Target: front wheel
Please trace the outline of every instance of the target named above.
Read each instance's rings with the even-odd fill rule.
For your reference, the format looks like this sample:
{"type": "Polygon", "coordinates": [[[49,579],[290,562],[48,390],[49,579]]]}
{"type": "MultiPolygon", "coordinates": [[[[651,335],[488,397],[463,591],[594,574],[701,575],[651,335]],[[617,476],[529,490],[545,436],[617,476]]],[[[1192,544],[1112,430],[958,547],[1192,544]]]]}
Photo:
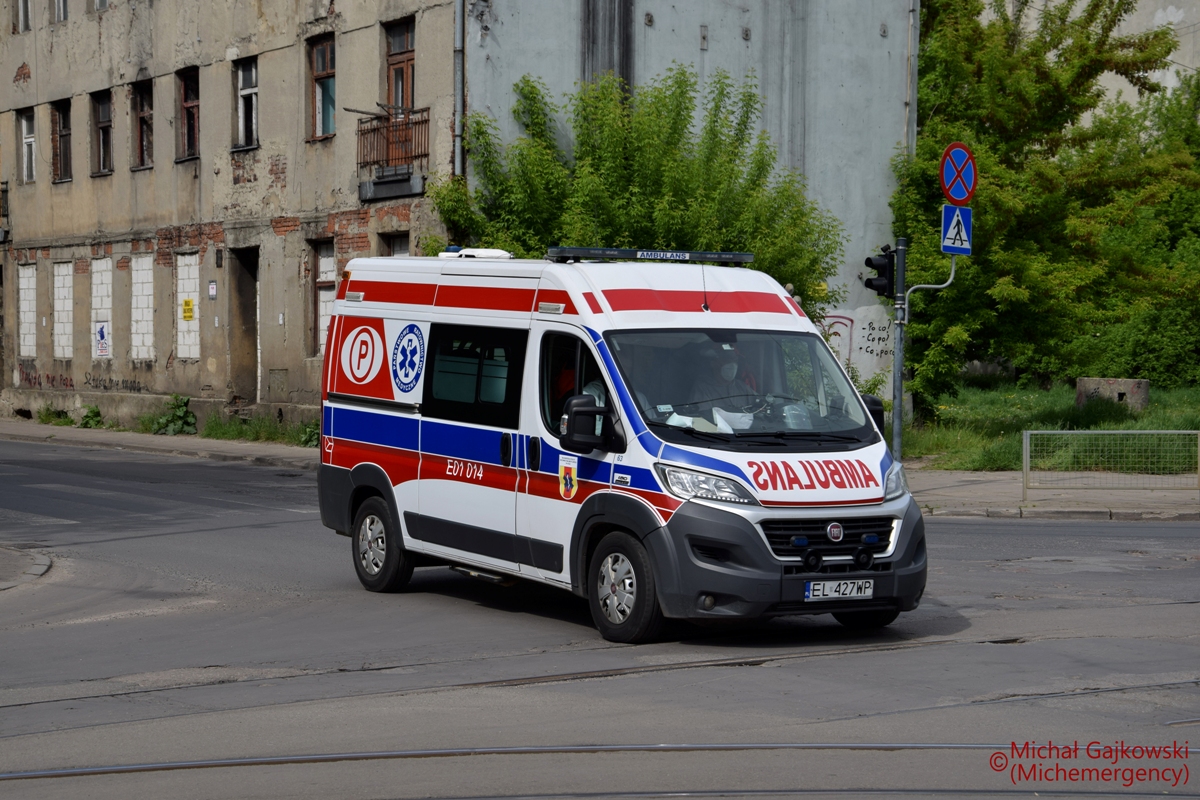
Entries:
{"type": "Polygon", "coordinates": [[[399,530],[385,501],[379,497],[370,497],[362,503],[356,515],[351,538],[352,550],[356,572],[360,581],[365,588],[374,592],[397,592],[407,585],[413,573],[414,559],[412,555],[404,551],[399,530]]]}
{"type": "Polygon", "coordinates": [[[623,532],[613,532],[603,538],[591,558],[587,581],[589,605],[594,622],[604,638],[610,641],[626,643],[638,643],[652,639],[662,627],[663,615],[657,599],[653,570],[646,550],[637,539],[623,532]]]}
{"type": "Polygon", "coordinates": [[[869,631],[885,627],[896,620],[900,612],[896,610],[879,610],[873,611],[838,612],[833,613],[834,618],[846,628],[857,631],[869,631]]]}

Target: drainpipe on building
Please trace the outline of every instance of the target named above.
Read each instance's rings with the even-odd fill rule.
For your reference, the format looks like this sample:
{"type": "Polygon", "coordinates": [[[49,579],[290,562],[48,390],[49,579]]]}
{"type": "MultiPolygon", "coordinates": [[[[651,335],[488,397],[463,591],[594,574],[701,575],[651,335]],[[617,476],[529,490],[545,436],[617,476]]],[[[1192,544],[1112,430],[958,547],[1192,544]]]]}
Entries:
{"type": "Polygon", "coordinates": [[[454,175],[464,175],[463,140],[465,82],[464,65],[464,46],[465,0],[455,0],[454,10],[454,129],[453,143],[454,175]]]}
{"type": "Polygon", "coordinates": [[[910,0],[908,40],[908,81],[906,101],[905,142],[907,155],[911,159],[915,154],[917,123],[918,63],[917,58],[919,43],[919,0],[910,0]]]}

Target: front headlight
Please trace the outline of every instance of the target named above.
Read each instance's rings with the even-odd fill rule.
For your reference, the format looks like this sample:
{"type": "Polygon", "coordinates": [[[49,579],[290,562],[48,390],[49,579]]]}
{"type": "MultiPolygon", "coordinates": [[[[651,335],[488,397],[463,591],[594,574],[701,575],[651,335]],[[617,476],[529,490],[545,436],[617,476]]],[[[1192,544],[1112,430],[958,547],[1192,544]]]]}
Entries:
{"type": "Polygon", "coordinates": [[[744,487],[734,480],[657,463],[656,468],[665,486],[670,493],[682,499],[687,500],[695,498],[743,504],[757,504],[757,502],[744,487]]]}
{"type": "Polygon", "coordinates": [[[889,501],[897,498],[909,492],[906,476],[902,465],[897,460],[889,470],[885,482],[885,501],[889,501]]]}

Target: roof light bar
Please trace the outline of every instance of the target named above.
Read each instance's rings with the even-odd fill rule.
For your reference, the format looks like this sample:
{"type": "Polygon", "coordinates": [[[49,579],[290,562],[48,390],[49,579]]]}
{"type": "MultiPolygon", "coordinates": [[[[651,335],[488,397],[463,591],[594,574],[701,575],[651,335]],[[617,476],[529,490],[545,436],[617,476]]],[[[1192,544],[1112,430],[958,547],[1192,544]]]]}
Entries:
{"type": "Polygon", "coordinates": [[[673,251],[603,248],[563,247],[550,247],[547,252],[547,258],[558,263],[586,260],[647,260],[683,263],[712,262],[727,264],[748,264],[754,262],[754,254],[748,253],[698,251],[673,251]]]}

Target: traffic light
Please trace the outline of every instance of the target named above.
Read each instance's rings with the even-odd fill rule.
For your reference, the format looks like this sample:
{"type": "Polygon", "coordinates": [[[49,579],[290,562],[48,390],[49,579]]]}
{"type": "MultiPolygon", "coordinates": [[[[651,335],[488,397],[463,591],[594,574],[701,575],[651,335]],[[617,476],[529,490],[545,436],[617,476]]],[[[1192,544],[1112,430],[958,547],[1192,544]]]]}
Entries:
{"type": "Polygon", "coordinates": [[[895,299],[895,262],[896,254],[889,244],[884,244],[881,249],[880,254],[865,258],[865,266],[876,272],[878,276],[863,279],[864,285],[879,295],[891,299],[895,299]]]}

